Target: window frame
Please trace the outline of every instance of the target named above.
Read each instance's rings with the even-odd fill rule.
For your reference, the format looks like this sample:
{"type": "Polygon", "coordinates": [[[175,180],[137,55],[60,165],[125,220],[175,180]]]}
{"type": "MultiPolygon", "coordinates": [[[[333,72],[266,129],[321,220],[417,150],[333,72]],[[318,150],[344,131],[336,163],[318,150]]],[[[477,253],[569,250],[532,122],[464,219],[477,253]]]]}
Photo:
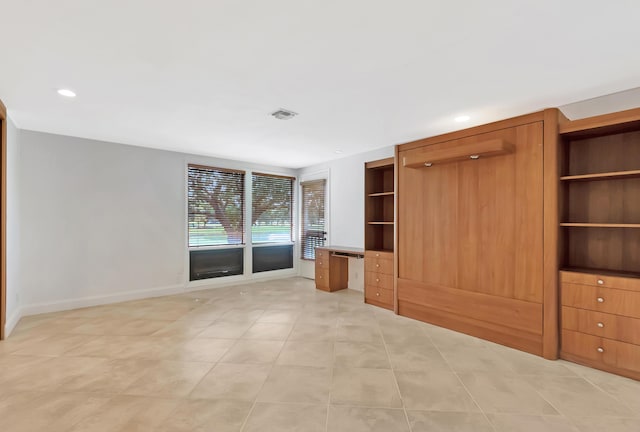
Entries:
{"type": "Polygon", "coordinates": [[[187,233],[187,246],[188,250],[200,250],[222,248],[244,248],[247,244],[246,222],[247,218],[247,194],[246,187],[247,171],[239,169],[217,167],[217,166],[204,165],[196,163],[187,163],[186,178],[186,193],[187,233]],[[191,203],[190,194],[190,168],[194,169],[215,171],[230,174],[241,174],[241,179],[239,183],[240,188],[239,197],[241,201],[240,217],[241,219],[239,232],[242,236],[240,243],[226,243],[194,245],[191,244],[191,213],[189,208],[191,203]]]}
{"type": "Polygon", "coordinates": [[[315,246],[313,249],[313,258],[305,256],[305,252],[307,241],[305,217],[305,205],[304,186],[312,183],[322,183],[323,189],[323,230],[321,233],[323,234],[322,245],[325,245],[329,243],[328,224],[329,204],[328,200],[329,184],[329,179],[325,177],[321,177],[317,178],[310,178],[300,182],[300,253],[299,258],[304,261],[315,261],[315,246]]]}
{"type": "Polygon", "coordinates": [[[250,197],[251,206],[247,206],[251,209],[250,217],[252,221],[247,228],[247,234],[249,242],[253,247],[262,247],[272,245],[291,245],[295,244],[295,202],[295,195],[296,177],[291,176],[253,171],[251,173],[251,189],[248,194],[250,197]],[[277,178],[286,179],[291,182],[289,212],[290,225],[289,240],[285,241],[255,241],[253,235],[253,229],[254,225],[253,221],[254,215],[254,176],[259,176],[277,178]]]}

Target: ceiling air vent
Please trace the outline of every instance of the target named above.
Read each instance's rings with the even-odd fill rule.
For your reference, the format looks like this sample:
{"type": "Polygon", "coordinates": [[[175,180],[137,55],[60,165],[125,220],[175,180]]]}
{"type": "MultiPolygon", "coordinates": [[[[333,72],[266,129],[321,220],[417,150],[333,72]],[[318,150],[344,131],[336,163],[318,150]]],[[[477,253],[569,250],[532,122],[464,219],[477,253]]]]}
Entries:
{"type": "Polygon", "coordinates": [[[294,112],[289,110],[284,109],[280,109],[270,114],[277,119],[283,120],[287,120],[292,118],[296,116],[298,114],[294,112]]]}

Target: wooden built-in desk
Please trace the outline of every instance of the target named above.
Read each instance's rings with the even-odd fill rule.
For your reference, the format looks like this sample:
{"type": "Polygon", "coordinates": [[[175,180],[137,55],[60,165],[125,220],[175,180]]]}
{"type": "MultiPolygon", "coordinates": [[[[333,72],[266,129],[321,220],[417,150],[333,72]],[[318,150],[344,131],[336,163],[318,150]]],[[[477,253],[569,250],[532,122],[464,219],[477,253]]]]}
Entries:
{"type": "Polygon", "coordinates": [[[331,292],[348,288],[348,257],[360,258],[364,258],[364,249],[338,246],[323,246],[321,247],[316,247],[315,272],[315,280],[317,289],[331,292]]]}

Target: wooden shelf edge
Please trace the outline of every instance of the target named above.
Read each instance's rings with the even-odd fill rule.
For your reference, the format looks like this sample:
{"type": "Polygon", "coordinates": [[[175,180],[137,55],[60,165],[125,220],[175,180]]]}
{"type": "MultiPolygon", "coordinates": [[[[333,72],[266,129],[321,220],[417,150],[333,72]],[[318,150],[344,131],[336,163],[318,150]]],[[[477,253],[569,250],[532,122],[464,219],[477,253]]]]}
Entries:
{"type": "Polygon", "coordinates": [[[627,278],[640,278],[640,273],[636,272],[617,270],[602,269],[596,268],[572,267],[561,267],[559,272],[583,273],[608,276],[627,278]]]}
{"type": "Polygon", "coordinates": [[[613,178],[625,178],[640,177],[640,170],[631,170],[627,171],[620,171],[590,174],[578,175],[564,176],[560,177],[560,180],[565,181],[574,181],[601,180],[613,178]]]}
{"type": "Polygon", "coordinates": [[[630,123],[640,122],[640,108],[637,108],[614,113],[580,119],[567,122],[559,126],[559,134],[568,134],[580,132],[590,131],[611,126],[619,126],[630,123]]]}
{"type": "Polygon", "coordinates": [[[394,190],[390,192],[389,192],[371,193],[367,195],[370,197],[389,196],[391,196],[395,194],[394,190]]]}
{"type": "Polygon", "coordinates": [[[394,222],[380,221],[369,221],[371,222],[367,222],[367,224],[372,225],[394,225],[394,222]]]}
{"type": "Polygon", "coordinates": [[[640,223],[629,224],[611,223],[560,223],[560,227],[589,227],[612,228],[640,228],[640,223]]]}

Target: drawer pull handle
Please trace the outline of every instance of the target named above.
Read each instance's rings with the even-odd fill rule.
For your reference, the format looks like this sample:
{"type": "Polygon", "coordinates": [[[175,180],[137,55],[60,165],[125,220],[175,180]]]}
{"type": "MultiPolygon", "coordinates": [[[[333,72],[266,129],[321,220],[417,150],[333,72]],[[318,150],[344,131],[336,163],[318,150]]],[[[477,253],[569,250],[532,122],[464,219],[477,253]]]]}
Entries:
{"type": "Polygon", "coordinates": [[[321,275],[318,277],[321,279],[324,277],[321,275]]]}
{"type": "Polygon", "coordinates": [[[597,282],[598,285],[604,285],[604,280],[600,279],[598,279],[597,282]]]}
{"type": "Polygon", "coordinates": [[[604,324],[602,322],[598,322],[597,325],[599,328],[604,328],[604,324]]]}
{"type": "Polygon", "coordinates": [[[322,265],[322,262],[320,260],[319,265],[322,265]]]}
{"type": "Polygon", "coordinates": [[[381,280],[377,279],[376,278],[376,282],[379,282],[381,280]]]}
{"type": "Polygon", "coordinates": [[[379,266],[380,268],[379,264],[376,264],[377,269],[379,266]]]}
{"type": "Polygon", "coordinates": [[[380,256],[379,253],[375,253],[377,254],[374,256],[379,257],[380,256]]]}
{"type": "Polygon", "coordinates": [[[376,296],[380,296],[380,293],[378,292],[377,291],[376,296]]]}
{"type": "Polygon", "coordinates": [[[597,302],[602,303],[604,303],[604,298],[602,297],[598,297],[597,300],[597,302]]]}
{"type": "Polygon", "coordinates": [[[604,352],[604,349],[602,347],[598,347],[597,350],[597,352],[602,353],[604,352]]]}

